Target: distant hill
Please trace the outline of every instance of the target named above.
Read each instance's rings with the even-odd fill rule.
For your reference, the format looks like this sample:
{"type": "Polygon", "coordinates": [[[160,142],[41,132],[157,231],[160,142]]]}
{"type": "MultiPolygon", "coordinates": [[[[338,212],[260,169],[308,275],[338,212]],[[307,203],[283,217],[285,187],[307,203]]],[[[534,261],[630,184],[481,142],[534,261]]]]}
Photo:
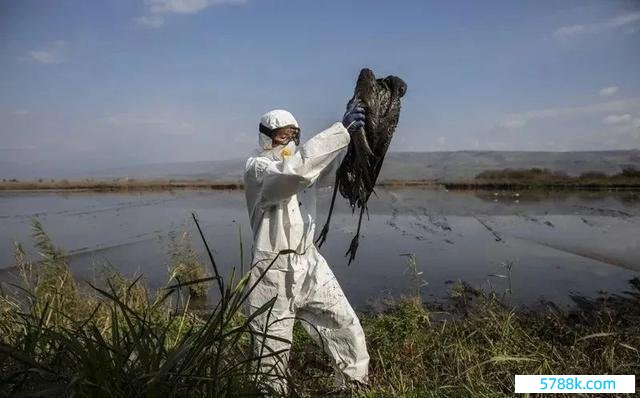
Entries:
{"type": "MultiPolygon", "coordinates": [[[[618,173],[625,167],[640,168],[640,150],[617,150],[613,151],[556,152],[497,151],[461,151],[439,152],[395,152],[389,153],[382,170],[380,180],[416,180],[420,179],[456,181],[471,178],[484,170],[510,168],[530,168],[535,167],[567,172],[572,175],[577,175],[586,171],[598,171],[610,174],[618,173]]],[[[101,179],[126,177],[140,179],[203,179],[221,181],[241,180],[245,159],[233,160],[188,162],[153,164],[111,169],[83,174],[70,174],[67,178],[90,178],[101,179]]]]}
{"type": "Polygon", "coordinates": [[[234,160],[211,161],[183,162],[152,164],[121,168],[109,169],[91,174],[90,177],[98,179],[109,178],[119,178],[126,177],[140,179],[202,179],[224,181],[238,180],[242,179],[242,172],[247,159],[232,159],[234,160]]]}
{"type": "Polygon", "coordinates": [[[640,168],[640,150],[622,150],[616,151],[552,152],[500,151],[463,151],[441,152],[414,152],[390,153],[385,161],[380,179],[435,179],[453,181],[472,178],[480,172],[490,169],[519,168],[546,168],[556,171],[563,171],[573,175],[578,175],[586,171],[598,171],[610,174],[619,173],[624,167],[633,167],[640,168]]]}

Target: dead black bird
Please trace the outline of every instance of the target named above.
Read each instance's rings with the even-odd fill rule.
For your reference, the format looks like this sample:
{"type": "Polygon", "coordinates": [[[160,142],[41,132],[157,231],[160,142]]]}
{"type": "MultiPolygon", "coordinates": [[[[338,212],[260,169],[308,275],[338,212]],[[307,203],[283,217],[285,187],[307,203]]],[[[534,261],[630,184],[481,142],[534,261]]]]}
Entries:
{"type": "Polygon", "coordinates": [[[362,217],[367,208],[368,199],[373,191],[388,148],[398,123],[401,105],[399,100],[406,92],[407,86],[403,80],[395,76],[377,79],[371,69],[361,69],[356,85],[351,103],[355,102],[365,110],[365,127],[358,132],[353,134],[348,150],[336,173],[336,178],[329,213],[325,224],[316,241],[320,247],[326,239],[329,229],[330,221],[338,189],[344,198],[348,199],[351,209],[355,212],[356,207],[360,208],[360,212],[357,231],[345,255],[349,255],[349,264],[354,259],[358,246],[362,217]]]}

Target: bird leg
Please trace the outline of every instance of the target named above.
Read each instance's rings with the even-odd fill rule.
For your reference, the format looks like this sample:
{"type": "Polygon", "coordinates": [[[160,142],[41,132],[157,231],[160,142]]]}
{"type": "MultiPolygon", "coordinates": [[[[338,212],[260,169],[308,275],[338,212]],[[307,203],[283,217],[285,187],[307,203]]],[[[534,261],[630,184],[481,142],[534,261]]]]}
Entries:
{"type": "Polygon", "coordinates": [[[352,240],[349,248],[345,255],[346,257],[348,254],[349,258],[348,265],[352,262],[355,257],[356,252],[358,248],[359,242],[359,238],[361,225],[364,212],[365,212],[366,206],[362,206],[360,212],[358,226],[356,234],[352,240]]]}
{"type": "Polygon", "coordinates": [[[336,179],[334,185],[334,189],[332,194],[332,198],[328,214],[327,219],[323,228],[315,242],[319,248],[326,240],[327,235],[329,231],[330,220],[331,218],[339,185],[338,173],[336,171],[336,179]]]}
{"type": "Polygon", "coordinates": [[[373,156],[373,152],[368,142],[364,128],[360,128],[359,130],[351,135],[355,143],[354,147],[357,152],[357,157],[367,159],[371,156],[373,156]]]}

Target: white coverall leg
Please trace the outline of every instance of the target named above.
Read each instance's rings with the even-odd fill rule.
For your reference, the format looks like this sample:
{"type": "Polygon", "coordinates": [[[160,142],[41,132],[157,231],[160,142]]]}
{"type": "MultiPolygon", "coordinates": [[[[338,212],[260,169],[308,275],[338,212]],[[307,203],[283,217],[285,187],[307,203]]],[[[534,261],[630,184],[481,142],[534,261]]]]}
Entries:
{"type": "MultiPolygon", "coordinates": [[[[254,319],[251,325],[254,331],[276,337],[258,341],[254,347],[257,354],[265,355],[283,350],[282,354],[261,359],[262,371],[285,375],[287,369],[294,317],[300,319],[305,329],[331,358],[334,366],[340,376],[363,382],[367,381],[369,357],[362,328],[359,321],[327,263],[313,243],[315,224],[315,183],[323,171],[330,169],[348,146],[350,135],[340,122],[313,137],[298,149],[289,145],[272,148],[268,137],[261,137],[262,153],[248,159],[244,178],[247,203],[254,238],[252,267],[249,286],[257,284],[248,299],[250,314],[275,297],[274,307],[254,319]],[[278,251],[293,249],[297,253],[277,256],[278,251]],[[258,281],[259,277],[272,262],[262,279],[258,281]]],[[[263,116],[261,123],[270,128],[298,124],[287,111],[272,111],[263,116]]]]}

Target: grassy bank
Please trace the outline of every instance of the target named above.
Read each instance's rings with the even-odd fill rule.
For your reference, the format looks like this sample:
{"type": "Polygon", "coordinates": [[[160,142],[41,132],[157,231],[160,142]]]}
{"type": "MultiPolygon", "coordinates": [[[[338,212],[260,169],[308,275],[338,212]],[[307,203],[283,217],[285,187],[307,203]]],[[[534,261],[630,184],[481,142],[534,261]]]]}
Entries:
{"type": "Polygon", "coordinates": [[[244,185],[240,182],[234,181],[183,180],[165,180],[161,179],[155,180],[121,179],[107,180],[95,180],[91,179],[79,180],[37,180],[23,181],[13,179],[0,181],[0,190],[9,191],[34,190],[97,191],[120,191],[153,190],[190,189],[242,189],[244,185]]]}
{"type": "MultiPolygon", "coordinates": [[[[531,168],[533,169],[508,169],[483,171],[471,180],[455,181],[447,181],[420,179],[387,179],[378,181],[377,186],[392,188],[397,187],[436,187],[443,186],[448,189],[457,190],[463,190],[470,189],[474,190],[495,189],[503,190],[528,189],[535,190],[574,189],[593,190],[604,189],[635,190],[640,189],[640,171],[633,169],[625,169],[619,173],[613,175],[609,175],[599,172],[587,172],[577,176],[572,176],[568,174],[547,169],[531,168]]],[[[23,190],[50,190],[107,191],[193,189],[243,189],[243,183],[239,181],[211,181],[202,179],[194,180],[174,180],[170,179],[144,180],[130,179],[97,180],[90,179],[80,180],[42,180],[21,181],[13,179],[0,181],[0,190],[10,191],[23,190]]]]}
{"type": "MultiPolygon", "coordinates": [[[[64,252],[55,246],[37,223],[33,235],[42,258],[37,264],[29,262],[22,248],[16,246],[16,258],[22,281],[19,288],[6,285],[0,297],[0,395],[37,394],[48,396],[114,397],[153,396],[260,396],[260,389],[268,389],[253,365],[261,359],[250,350],[252,339],[265,337],[250,330],[247,323],[252,317],[269,311],[271,302],[247,318],[240,309],[249,286],[246,278],[216,279],[216,266],[212,263],[213,278],[193,271],[177,273],[182,268],[199,267],[185,235],[178,236],[170,252],[177,257],[166,287],[151,293],[140,280],[128,280],[113,272],[91,286],[72,279],[64,252]],[[191,286],[211,283],[222,295],[222,300],[208,310],[194,310],[190,298],[202,290],[189,290],[191,286]],[[186,278],[197,277],[193,284],[186,278]]],[[[416,278],[415,294],[388,302],[387,311],[361,316],[371,358],[370,387],[351,392],[357,397],[512,397],[514,374],[640,374],[640,279],[632,280],[627,293],[594,299],[577,299],[578,309],[567,313],[550,304],[541,312],[518,312],[502,303],[498,294],[478,291],[461,282],[452,287],[449,301],[437,306],[420,301],[420,268],[413,260],[410,264],[416,278]]],[[[291,383],[293,396],[327,396],[332,376],[328,358],[297,325],[294,336],[290,375],[280,375],[291,383]]],[[[406,265],[398,264],[401,273],[406,265]]]]}
{"type": "MultiPolygon", "coordinates": [[[[32,180],[22,181],[13,179],[0,181],[0,191],[35,191],[39,190],[48,191],[131,191],[185,189],[244,189],[242,181],[213,181],[200,179],[196,180],[167,180],[161,179],[157,180],[129,179],[97,180],[90,179],[80,180],[32,180]]],[[[377,186],[388,187],[418,187],[439,186],[436,182],[428,180],[385,180],[378,182],[377,186]]]]}
{"type": "Polygon", "coordinates": [[[548,169],[532,168],[530,169],[513,169],[489,170],[479,173],[473,180],[448,182],[441,182],[447,189],[502,189],[506,190],[521,189],[617,189],[621,190],[640,189],[640,170],[632,169],[624,169],[619,173],[610,175],[600,172],[586,172],[574,177],[562,172],[553,171],[548,169]]]}

